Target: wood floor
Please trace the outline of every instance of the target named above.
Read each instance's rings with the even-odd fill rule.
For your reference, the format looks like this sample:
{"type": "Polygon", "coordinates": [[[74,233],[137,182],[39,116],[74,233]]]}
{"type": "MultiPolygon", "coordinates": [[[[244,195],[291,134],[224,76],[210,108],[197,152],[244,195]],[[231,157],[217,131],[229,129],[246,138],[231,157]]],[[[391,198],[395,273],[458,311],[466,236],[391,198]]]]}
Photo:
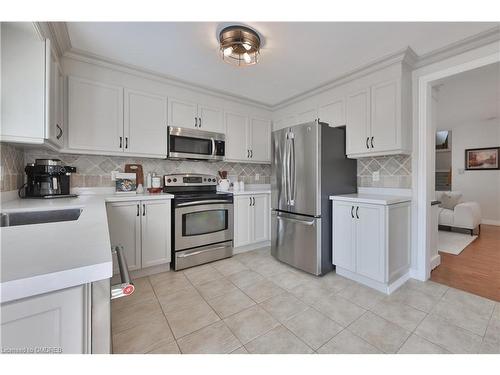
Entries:
{"type": "Polygon", "coordinates": [[[459,289],[494,300],[500,301],[500,226],[481,225],[481,233],[479,237],[462,251],[459,255],[454,255],[446,253],[440,252],[441,258],[441,264],[431,272],[431,280],[459,289]]]}

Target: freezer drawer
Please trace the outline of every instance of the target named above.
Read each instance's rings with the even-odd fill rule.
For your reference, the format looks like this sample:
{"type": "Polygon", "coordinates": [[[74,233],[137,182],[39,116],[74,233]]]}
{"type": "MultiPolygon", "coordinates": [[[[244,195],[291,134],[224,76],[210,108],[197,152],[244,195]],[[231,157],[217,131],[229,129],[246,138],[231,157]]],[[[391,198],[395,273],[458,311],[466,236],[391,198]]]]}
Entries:
{"type": "Polygon", "coordinates": [[[321,218],[317,218],[274,211],[272,213],[272,225],[271,254],[277,259],[303,271],[317,275],[321,275],[321,218]]]}

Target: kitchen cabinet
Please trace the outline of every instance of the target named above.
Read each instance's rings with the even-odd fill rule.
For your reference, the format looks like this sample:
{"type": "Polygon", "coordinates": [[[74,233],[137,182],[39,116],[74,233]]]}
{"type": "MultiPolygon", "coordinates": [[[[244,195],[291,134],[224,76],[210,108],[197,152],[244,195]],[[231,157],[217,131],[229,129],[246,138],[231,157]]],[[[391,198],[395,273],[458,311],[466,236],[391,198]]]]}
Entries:
{"type": "Polygon", "coordinates": [[[269,241],[270,237],[270,194],[265,193],[261,194],[241,195],[234,196],[234,247],[239,247],[269,241]]]}
{"type": "Polygon", "coordinates": [[[225,118],[226,140],[226,151],[225,160],[232,161],[237,161],[261,163],[270,163],[271,133],[271,120],[256,118],[229,112],[225,112],[225,118]]]}
{"type": "Polygon", "coordinates": [[[222,109],[173,98],[170,99],[169,122],[168,120],[169,126],[188,128],[197,129],[221,133],[224,133],[224,122],[222,109]]]}
{"type": "Polygon", "coordinates": [[[294,125],[297,125],[305,123],[310,122],[316,121],[318,117],[318,111],[315,107],[314,109],[309,109],[300,113],[299,113],[295,116],[295,120],[294,125]]]}
{"type": "Polygon", "coordinates": [[[281,129],[287,127],[295,125],[297,120],[295,115],[289,115],[277,120],[273,121],[273,131],[281,129]]]}
{"type": "MultiPolygon", "coordinates": [[[[171,228],[171,218],[170,200],[155,200],[147,201],[137,201],[117,202],[107,203],[108,222],[112,247],[119,246],[123,246],[124,253],[130,271],[146,268],[152,266],[169,263],[171,259],[171,244],[170,240],[171,228]]],[[[118,273],[118,269],[114,268],[114,274],[118,273]]]]}
{"type": "Polygon", "coordinates": [[[346,109],[346,121],[348,125],[346,128],[346,153],[349,155],[366,152],[369,148],[370,118],[370,113],[369,90],[365,89],[350,94],[347,96],[346,109]]]}
{"type": "Polygon", "coordinates": [[[63,115],[64,115],[63,108],[63,96],[64,78],[61,67],[55,56],[51,56],[50,63],[50,74],[49,97],[48,126],[48,139],[58,148],[62,148],[64,145],[64,139],[63,137],[65,128],[63,122],[64,122],[63,115]]]}
{"type": "Polygon", "coordinates": [[[323,105],[318,108],[318,120],[321,122],[328,123],[332,127],[344,126],[346,124],[345,113],[345,99],[342,97],[334,100],[323,105]]]}
{"type": "Polygon", "coordinates": [[[44,353],[81,354],[90,352],[90,309],[89,286],[85,285],[73,287],[1,304],[1,334],[2,350],[6,353],[12,349],[14,354],[18,350],[27,350],[19,353],[44,353]],[[43,350],[55,350],[46,352],[43,350]]]}
{"type": "Polygon", "coordinates": [[[410,253],[410,202],[406,201],[392,204],[377,204],[352,201],[335,200],[334,196],[332,215],[332,259],[338,274],[349,278],[385,293],[391,293],[409,278],[410,253]]]}
{"type": "Polygon", "coordinates": [[[124,136],[124,148],[125,152],[136,154],[155,154],[159,156],[164,156],[167,152],[167,98],[165,97],[129,89],[125,89],[124,93],[125,97],[124,136]]]}

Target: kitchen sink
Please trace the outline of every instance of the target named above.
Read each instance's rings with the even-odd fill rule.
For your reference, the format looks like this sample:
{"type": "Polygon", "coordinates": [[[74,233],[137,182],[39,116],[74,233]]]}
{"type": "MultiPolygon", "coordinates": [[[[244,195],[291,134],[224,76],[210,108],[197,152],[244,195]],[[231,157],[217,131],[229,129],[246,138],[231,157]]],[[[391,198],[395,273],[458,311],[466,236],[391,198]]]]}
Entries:
{"type": "Polygon", "coordinates": [[[82,208],[74,208],[70,209],[53,210],[39,211],[30,211],[1,213],[0,216],[1,220],[0,227],[4,227],[25,225],[40,224],[56,222],[73,221],[78,220],[83,210],[82,208]]]}

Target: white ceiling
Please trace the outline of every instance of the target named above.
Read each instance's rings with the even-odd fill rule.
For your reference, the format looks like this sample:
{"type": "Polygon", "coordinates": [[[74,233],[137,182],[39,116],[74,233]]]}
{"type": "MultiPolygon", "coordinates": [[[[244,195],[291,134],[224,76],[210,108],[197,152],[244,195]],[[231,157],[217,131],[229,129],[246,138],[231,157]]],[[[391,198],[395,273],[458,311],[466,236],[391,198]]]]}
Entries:
{"type": "Polygon", "coordinates": [[[356,68],[410,46],[419,56],[498,25],[498,23],[384,23],[331,22],[327,23],[258,22],[245,24],[259,31],[264,40],[260,62],[254,66],[239,68],[223,63],[218,52],[217,32],[229,23],[198,22],[194,23],[170,22],[127,22],[99,23],[69,22],[67,25],[72,47],[76,49],[160,73],[171,77],[253,100],[272,106],[332,80],[356,68]]]}
{"type": "Polygon", "coordinates": [[[446,130],[450,130],[463,125],[477,124],[483,121],[487,121],[496,120],[500,125],[500,63],[495,63],[450,77],[440,82],[438,86],[437,125],[438,129],[446,130]]]}

